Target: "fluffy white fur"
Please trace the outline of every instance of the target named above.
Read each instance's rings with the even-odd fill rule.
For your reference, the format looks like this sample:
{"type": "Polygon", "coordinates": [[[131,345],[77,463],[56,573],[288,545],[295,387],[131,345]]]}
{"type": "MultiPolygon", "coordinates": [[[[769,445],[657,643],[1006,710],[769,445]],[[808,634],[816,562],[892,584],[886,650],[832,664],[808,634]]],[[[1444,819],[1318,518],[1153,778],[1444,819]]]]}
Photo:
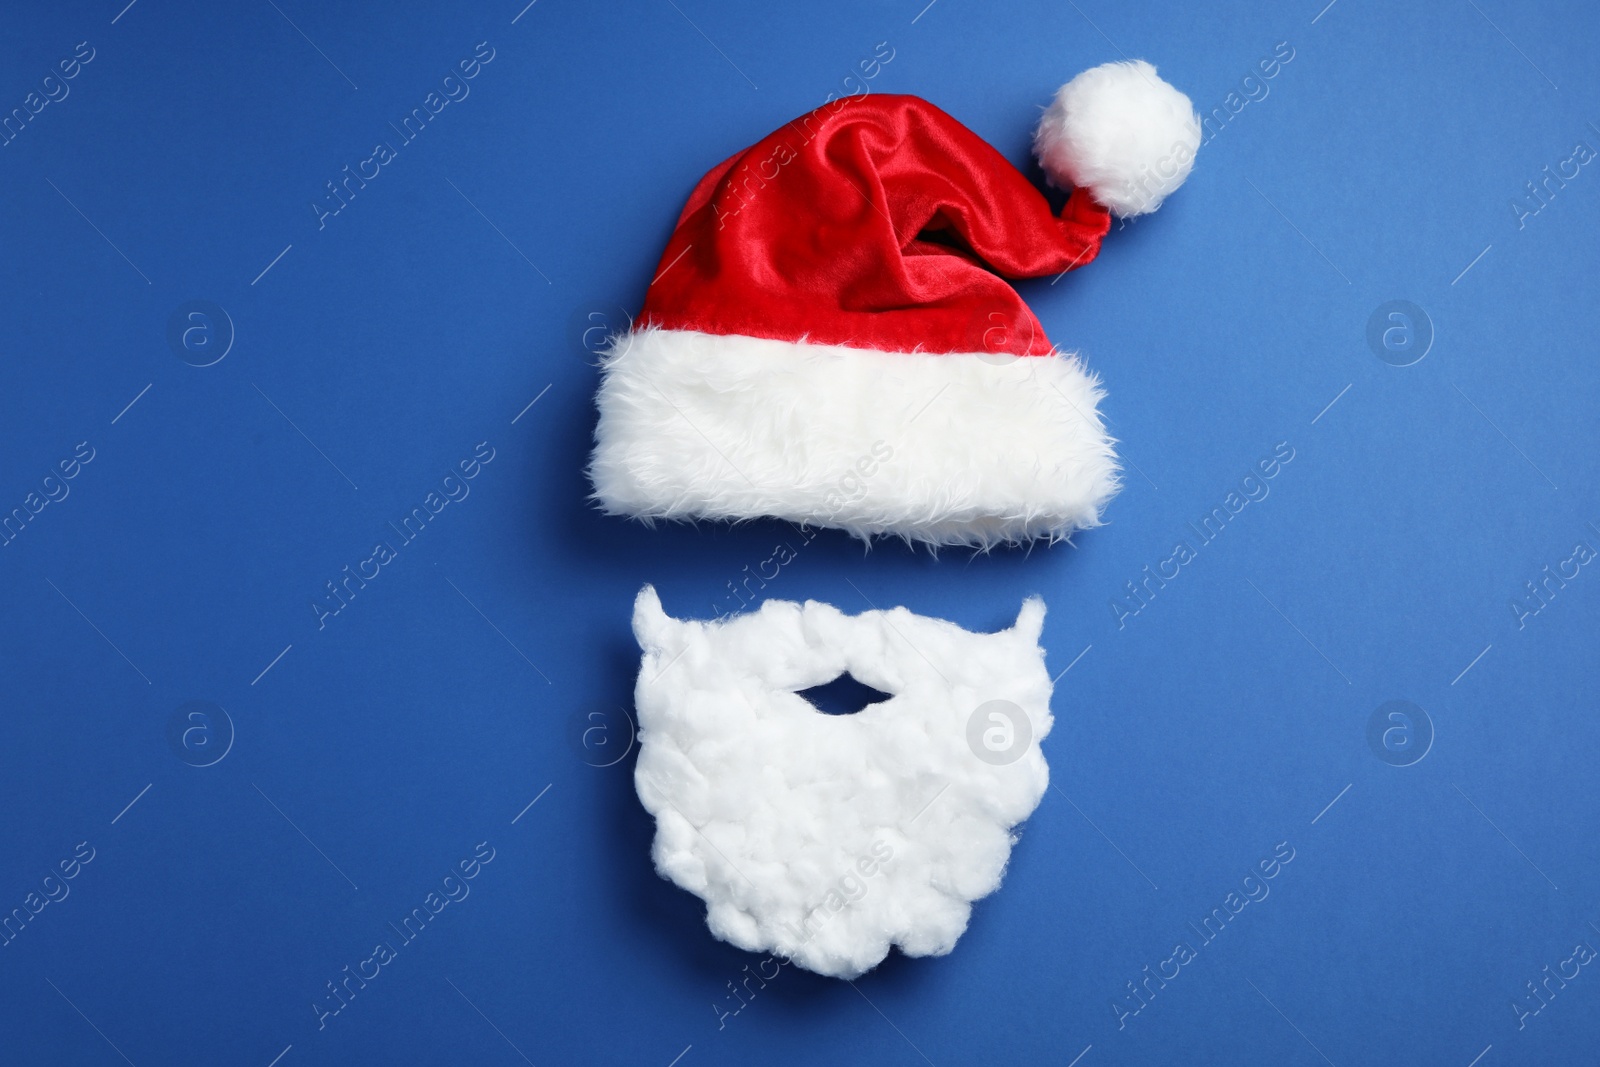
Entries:
{"type": "Polygon", "coordinates": [[[641,802],[657,819],[653,856],[659,874],[705,900],[713,935],[751,952],[771,952],[821,974],[853,978],[879,963],[894,944],[911,956],[948,954],[967,926],[971,902],[997,889],[1015,839],[1011,829],[1034,811],[1048,785],[1048,768],[1036,742],[1051,730],[1051,682],[1038,641],[1046,608],[1038,598],[1027,600],[1011,630],[982,635],[899,608],[847,616],[827,604],[768,601],[756,612],[721,622],[676,621],[665,614],[654,589],[646,585],[637,598],[632,626],[644,653],[636,691],[641,747],[634,779],[641,802]],[[1016,761],[998,767],[975,757],[966,736],[973,710],[992,700],[1008,700],[1028,715],[1034,741],[1016,761]],[[846,672],[893,697],[848,716],[823,714],[796,693],[846,672]]]}
{"type": "Polygon", "coordinates": [[[993,355],[902,353],[648,328],[617,336],[603,359],[596,446],[589,470],[597,499],[607,512],[645,519],[744,519],[767,516],[846,530],[864,539],[881,533],[934,544],[988,545],[1064,536],[1099,523],[1101,509],[1119,487],[1115,450],[1096,410],[1103,391],[1075,356],[999,358],[993,355]]]}
{"type": "Polygon", "coordinates": [[[1154,211],[1189,176],[1201,138],[1201,125],[1187,96],[1157,76],[1156,68],[1142,60],[1108,63],[1079,74],[1060,89],[1042,117],[1035,134],[1035,152],[1044,170],[1057,185],[1087,187],[1101,204],[1122,218],[1154,211]]]}

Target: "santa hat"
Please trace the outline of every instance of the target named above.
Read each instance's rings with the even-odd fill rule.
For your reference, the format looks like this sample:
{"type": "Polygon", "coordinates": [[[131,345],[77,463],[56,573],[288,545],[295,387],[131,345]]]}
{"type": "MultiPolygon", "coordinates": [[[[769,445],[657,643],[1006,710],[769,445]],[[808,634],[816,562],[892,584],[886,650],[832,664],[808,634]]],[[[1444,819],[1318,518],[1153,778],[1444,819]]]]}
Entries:
{"type": "Polygon", "coordinates": [[[1039,122],[1034,149],[1050,181],[1073,189],[1058,217],[1042,194],[997,151],[944,112],[916,96],[874,95],[833,100],[722,163],[701,180],[687,202],[631,329],[613,338],[603,358],[595,448],[589,472],[604,510],[643,519],[745,519],[763,516],[938,544],[979,545],[1061,536],[1099,523],[1102,508],[1118,488],[1117,460],[1098,413],[1099,381],[1072,355],[1059,352],[1007,279],[1057,275],[1093,260],[1112,217],[1150,212],[1189,175],[1201,133],[1189,100],[1141,60],[1092,68],[1063,86],[1039,122]]]}

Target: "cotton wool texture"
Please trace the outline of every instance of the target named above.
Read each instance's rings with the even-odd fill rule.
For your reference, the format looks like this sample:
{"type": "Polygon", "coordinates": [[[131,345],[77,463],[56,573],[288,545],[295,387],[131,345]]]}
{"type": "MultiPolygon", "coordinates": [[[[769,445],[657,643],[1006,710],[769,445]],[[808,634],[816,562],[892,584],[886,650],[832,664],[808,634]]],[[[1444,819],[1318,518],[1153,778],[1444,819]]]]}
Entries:
{"type": "Polygon", "coordinates": [[[1037,597],[1025,602],[1012,628],[988,635],[898,608],[849,616],[824,603],[768,601],[757,611],[722,621],[683,621],[667,616],[653,587],[645,586],[636,599],[632,626],[643,653],[636,694],[640,749],[634,781],[641,801],[657,822],[652,856],[659,874],[706,901],[708,926],[715,936],[748,951],[773,953],[819,974],[853,979],[882,961],[894,945],[911,957],[949,954],[968,925],[972,902],[998,889],[1020,823],[1035,810],[1048,784],[1048,767],[1037,743],[1051,730],[1051,683],[1039,642],[1046,607],[1037,597]],[[845,674],[892,697],[849,715],[825,715],[798,693],[845,674]],[[973,727],[1001,729],[994,707],[1007,708],[1018,718],[1011,748],[980,758],[973,727]]]}

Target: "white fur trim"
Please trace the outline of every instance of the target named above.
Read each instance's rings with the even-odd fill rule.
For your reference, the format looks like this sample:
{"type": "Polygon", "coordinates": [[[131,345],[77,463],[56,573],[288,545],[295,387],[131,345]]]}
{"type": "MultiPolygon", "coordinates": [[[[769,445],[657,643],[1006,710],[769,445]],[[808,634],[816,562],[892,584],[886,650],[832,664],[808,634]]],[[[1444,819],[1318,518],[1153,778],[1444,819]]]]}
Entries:
{"type": "Polygon", "coordinates": [[[1116,456],[1096,410],[1103,391],[1075,356],[1006,357],[989,354],[898,353],[647,327],[615,338],[603,359],[596,446],[588,472],[605,511],[642,519],[746,519],[765,516],[848,531],[864,539],[881,534],[930,543],[980,546],[1068,536],[1076,529],[1099,525],[1101,509],[1118,488],[1116,456]]]}
{"type": "Polygon", "coordinates": [[[1187,96],[1157,76],[1156,68],[1142,60],[1108,63],[1083,72],[1062,87],[1042,117],[1035,134],[1035,152],[1044,170],[1056,185],[1087,187],[1101,204],[1122,218],[1154,211],[1189,176],[1201,138],[1201,125],[1187,96]]]}
{"type": "Polygon", "coordinates": [[[847,616],[827,604],[766,601],[759,610],[721,622],[681,621],[666,615],[654,590],[646,585],[634,604],[634,632],[644,652],[635,691],[640,747],[634,780],[641,803],[657,820],[652,854],[659,874],[706,901],[708,926],[715,936],[750,952],[771,952],[820,974],[852,979],[880,962],[895,944],[910,957],[950,953],[968,924],[972,902],[998,889],[1015,839],[1013,828],[1035,810],[1049,784],[1049,770],[1038,742],[1051,731],[1051,681],[1039,641],[1045,610],[1038,598],[1027,601],[1011,629],[980,634],[899,608],[847,616]],[[845,673],[891,696],[850,715],[825,715],[798,693],[845,673]]]}

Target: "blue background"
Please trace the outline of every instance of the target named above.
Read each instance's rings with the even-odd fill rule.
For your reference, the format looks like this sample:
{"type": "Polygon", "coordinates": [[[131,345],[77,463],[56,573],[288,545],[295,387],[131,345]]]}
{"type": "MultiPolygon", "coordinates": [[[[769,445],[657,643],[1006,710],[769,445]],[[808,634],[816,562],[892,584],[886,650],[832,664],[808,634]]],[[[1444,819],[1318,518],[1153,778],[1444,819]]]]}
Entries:
{"type": "Polygon", "coordinates": [[[0,111],[10,112],[83,40],[95,56],[0,152],[0,512],[18,507],[85,440],[95,456],[0,552],[4,733],[0,748],[0,913],[10,914],[85,840],[95,856],[0,952],[0,1060],[49,1064],[668,1063],[1494,1064],[1558,1062],[1600,1051],[1600,974],[1585,966],[1540,1009],[1525,985],[1600,937],[1594,566],[1513,609],[1581,541],[1600,548],[1593,324],[1600,180],[1594,162],[1535,202],[1525,186],[1600,139],[1599,21],[1579,5],[1312,3],[1183,5],[927,0],[783,6],[676,0],[382,6],[119,1],[11,7],[0,43],[0,111]],[[1024,829],[1006,879],[949,958],[889,961],[853,986],[788,969],[741,1008],[728,990],[757,959],[711,939],[700,902],[656,877],[626,754],[632,692],[631,598],[649,580],[675,615],[707,617],[736,606],[726,588],[796,535],[781,523],[647,529],[592,512],[581,470],[594,424],[593,338],[637,307],[684,198],[705,169],[835,93],[908,91],[930,98],[1024,165],[1032,122],[1054,88],[1081,69],[1126,55],[1149,58],[1212,119],[1192,180],[1159,214],[1113,233],[1091,268],[1022,288],[1057,344],[1080,349],[1104,379],[1129,478],[1104,527],[1052,548],[939,555],[819,534],[763,595],[910,609],[993,630],[1042,592],[1057,726],[1044,745],[1055,785],[1024,829]],[[469,888],[320,1030],[314,1004],[482,841],[495,851],[469,888]],[[312,603],[485,440],[495,459],[321,629],[312,603]],[[336,216],[309,207],[483,40],[493,61],[336,216]],[[1295,458],[1134,616],[1111,606],[1281,441],[1295,458]],[[1113,1006],[1283,841],[1295,859],[1137,1014],[1113,1006]],[[195,299],[220,305],[185,348],[168,344],[168,320],[195,299]],[[1392,299],[1419,306],[1385,347],[1368,345],[1368,319],[1392,299]],[[1422,709],[1374,746],[1368,722],[1391,699],[1422,709]],[[220,705],[187,737],[168,726],[190,700],[220,705]],[[894,56],[866,82],[857,67],[882,41],[894,56]],[[1282,41],[1294,58],[1248,84],[1282,41]]]}

